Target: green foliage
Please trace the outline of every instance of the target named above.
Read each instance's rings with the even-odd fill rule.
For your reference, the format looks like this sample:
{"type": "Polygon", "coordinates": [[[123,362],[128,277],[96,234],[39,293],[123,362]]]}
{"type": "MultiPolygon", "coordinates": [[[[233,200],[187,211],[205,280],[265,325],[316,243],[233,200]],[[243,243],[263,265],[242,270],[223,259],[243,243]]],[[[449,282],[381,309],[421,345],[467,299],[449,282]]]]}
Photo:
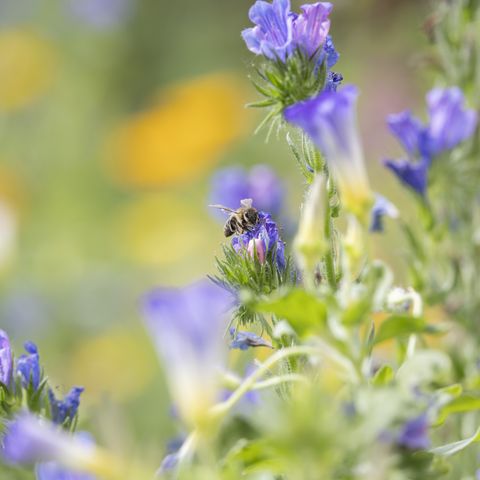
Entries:
{"type": "Polygon", "coordinates": [[[239,300],[243,300],[236,312],[235,317],[239,324],[243,325],[254,322],[256,320],[260,321],[264,327],[268,327],[265,321],[250,308],[250,299],[268,295],[286,285],[294,285],[296,281],[296,275],[291,258],[287,256],[285,268],[279,268],[276,257],[276,247],[269,248],[264,262],[260,262],[257,255],[251,256],[245,248],[238,252],[230,245],[223,245],[224,258],[216,258],[216,266],[219,273],[211,278],[217,284],[233,292],[242,292],[239,300]]]}
{"type": "Polygon", "coordinates": [[[295,54],[288,57],[285,63],[278,59],[274,61],[263,61],[254,67],[256,75],[251,80],[254,87],[265,99],[246,105],[255,108],[268,108],[269,112],[257,129],[257,131],[267,124],[271,122],[271,130],[275,124],[279,124],[283,122],[281,115],[283,109],[297,102],[314,96],[324,88],[327,78],[327,67],[325,61],[318,62],[321,51],[309,57],[299,49],[295,54]]]}

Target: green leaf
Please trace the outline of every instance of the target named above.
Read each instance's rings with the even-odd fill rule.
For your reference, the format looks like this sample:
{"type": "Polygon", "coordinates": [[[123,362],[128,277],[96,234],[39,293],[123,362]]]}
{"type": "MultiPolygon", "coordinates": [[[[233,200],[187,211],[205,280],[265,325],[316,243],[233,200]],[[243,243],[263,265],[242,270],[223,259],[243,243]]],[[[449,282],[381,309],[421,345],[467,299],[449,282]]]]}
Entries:
{"type": "Polygon", "coordinates": [[[441,332],[441,330],[433,326],[426,323],[425,319],[419,317],[415,317],[407,315],[392,315],[383,322],[378,329],[378,331],[373,344],[378,344],[389,339],[401,337],[417,333],[425,333],[432,334],[441,332]]]}
{"type": "Polygon", "coordinates": [[[468,395],[464,395],[460,397],[455,399],[441,409],[435,425],[441,425],[451,414],[471,412],[471,411],[480,410],[480,398],[474,396],[468,395]]]}
{"type": "Polygon", "coordinates": [[[376,373],[373,378],[372,381],[373,385],[378,386],[385,386],[387,385],[393,380],[394,376],[394,371],[391,366],[387,365],[383,365],[376,373]]]}
{"type": "Polygon", "coordinates": [[[445,456],[449,456],[459,452],[467,447],[473,443],[480,441],[480,429],[479,427],[472,436],[468,438],[431,449],[430,452],[438,455],[445,456]]]}
{"type": "Polygon", "coordinates": [[[312,294],[299,289],[294,289],[289,291],[281,296],[274,296],[266,300],[258,302],[254,307],[257,312],[264,313],[271,313],[275,315],[280,319],[286,319],[295,330],[301,336],[309,331],[324,325],[327,317],[327,309],[325,303],[312,294]]]}
{"type": "Polygon", "coordinates": [[[342,318],[342,323],[347,326],[351,325],[355,325],[362,322],[367,314],[371,311],[371,298],[364,298],[357,301],[353,302],[349,305],[347,307],[343,313],[342,318]]]}

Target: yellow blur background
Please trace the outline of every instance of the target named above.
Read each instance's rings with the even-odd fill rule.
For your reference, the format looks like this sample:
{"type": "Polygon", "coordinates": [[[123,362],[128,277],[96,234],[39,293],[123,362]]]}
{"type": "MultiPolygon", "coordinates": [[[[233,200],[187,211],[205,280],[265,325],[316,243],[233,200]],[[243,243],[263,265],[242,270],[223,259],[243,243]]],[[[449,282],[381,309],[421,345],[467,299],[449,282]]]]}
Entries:
{"type": "MultiPolygon", "coordinates": [[[[247,0],[1,0],[0,5],[0,326],[9,332],[19,354],[24,341],[30,339],[38,343],[43,365],[60,392],[77,383],[86,387],[81,415],[103,443],[133,452],[146,439],[156,459],[164,442],[173,435],[160,368],[139,317],[138,302],[143,292],[156,285],[180,285],[214,271],[214,256],[222,251],[222,227],[207,211],[209,183],[213,171],[226,165],[270,164],[288,186],[287,212],[295,221],[302,195],[302,179],[283,139],[273,136],[266,144],[264,131],[254,137],[253,132],[262,117],[243,106],[258,97],[248,82],[251,57],[242,42],[239,31],[249,26],[247,0]]],[[[379,163],[382,158],[401,154],[385,125],[386,114],[420,106],[429,81],[422,69],[421,52],[428,44],[421,27],[430,8],[426,0],[334,0],[331,32],[341,57],[336,69],[361,89],[360,122],[371,179],[376,190],[390,198],[403,211],[408,211],[409,198],[379,163]]],[[[402,282],[402,243],[398,226],[389,221],[385,236],[372,238],[376,254],[392,261],[402,282]]]]}

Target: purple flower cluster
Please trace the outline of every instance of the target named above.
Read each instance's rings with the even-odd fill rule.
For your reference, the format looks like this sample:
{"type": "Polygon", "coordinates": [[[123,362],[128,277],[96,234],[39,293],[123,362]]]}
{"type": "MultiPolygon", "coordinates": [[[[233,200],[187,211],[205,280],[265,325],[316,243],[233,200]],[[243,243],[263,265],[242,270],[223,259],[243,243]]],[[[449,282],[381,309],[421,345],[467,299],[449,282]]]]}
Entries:
{"type": "Polygon", "coordinates": [[[445,89],[436,88],[427,93],[427,103],[429,115],[429,123],[424,125],[408,111],[389,116],[388,123],[390,130],[397,138],[408,155],[408,159],[393,160],[389,159],[384,161],[386,167],[393,171],[400,181],[421,195],[425,196],[428,180],[428,172],[432,161],[440,154],[453,148],[470,137],[474,132],[477,125],[477,113],[464,107],[464,97],[462,92],[457,86],[445,89]]]}
{"type": "Polygon", "coordinates": [[[285,245],[281,239],[277,225],[271,218],[270,214],[260,211],[258,222],[254,228],[239,236],[235,236],[232,240],[232,245],[236,252],[248,251],[253,256],[254,249],[257,253],[258,257],[261,262],[265,260],[269,252],[273,252],[277,266],[280,270],[284,270],[286,266],[285,257],[285,245]]]}
{"type": "MultiPolygon", "coordinates": [[[[259,164],[254,166],[248,171],[241,167],[228,167],[218,170],[213,177],[211,183],[210,203],[223,205],[232,209],[238,209],[241,199],[251,198],[254,204],[258,209],[270,212],[275,216],[279,214],[283,205],[283,200],[285,193],[284,185],[273,170],[268,166],[259,164]]],[[[218,210],[211,210],[218,215],[222,215],[218,210]]]]}
{"type": "Polygon", "coordinates": [[[49,388],[48,395],[50,403],[52,421],[57,424],[62,424],[67,420],[73,420],[77,414],[80,403],[80,396],[84,391],[84,387],[73,387],[63,400],[56,399],[53,391],[49,388]]]}
{"type": "Polygon", "coordinates": [[[320,2],[313,4],[308,4],[301,7],[302,12],[298,14],[291,12],[290,0],[274,0],[271,4],[265,1],[259,0],[251,8],[249,12],[249,18],[256,26],[243,31],[242,36],[249,50],[258,55],[263,55],[272,60],[279,60],[283,62],[298,49],[310,57],[319,51],[326,41],[330,26],[329,15],[333,7],[330,2],[320,2]]]}

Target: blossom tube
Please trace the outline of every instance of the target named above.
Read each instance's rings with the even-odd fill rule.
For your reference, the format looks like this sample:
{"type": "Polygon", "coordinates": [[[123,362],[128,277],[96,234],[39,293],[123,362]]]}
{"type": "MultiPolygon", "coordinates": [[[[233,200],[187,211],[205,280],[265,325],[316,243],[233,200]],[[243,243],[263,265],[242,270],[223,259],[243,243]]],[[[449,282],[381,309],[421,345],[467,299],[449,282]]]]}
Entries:
{"type": "Polygon", "coordinates": [[[355,107],[358,92],[355,86],[348,86],[337,92],[323,92],[316,97],[293,105],[284,110],[285,119],[290,123],[302,129],[307,134],[326,157],[329,167],[338,185],[345,207],[363,221],[365,221],[371,206],[373,197],[370,188],[365,168],[363,154],[357,129],[355,107]]]}
{"type": "Polygon", "coordinates": [[[230,294],[221,288],[205,280],[182,288],[159,288],[146,295],[143,304],[143,312],[147,326],[163,363],[171,394],[181,417],[189,424],[197,425],[203,421],[208,410],[215,402],[218,397],[218,367],[223,363],[226,347],[223,337],[227,324],[226,314],[233,300],[230,294]]]}

